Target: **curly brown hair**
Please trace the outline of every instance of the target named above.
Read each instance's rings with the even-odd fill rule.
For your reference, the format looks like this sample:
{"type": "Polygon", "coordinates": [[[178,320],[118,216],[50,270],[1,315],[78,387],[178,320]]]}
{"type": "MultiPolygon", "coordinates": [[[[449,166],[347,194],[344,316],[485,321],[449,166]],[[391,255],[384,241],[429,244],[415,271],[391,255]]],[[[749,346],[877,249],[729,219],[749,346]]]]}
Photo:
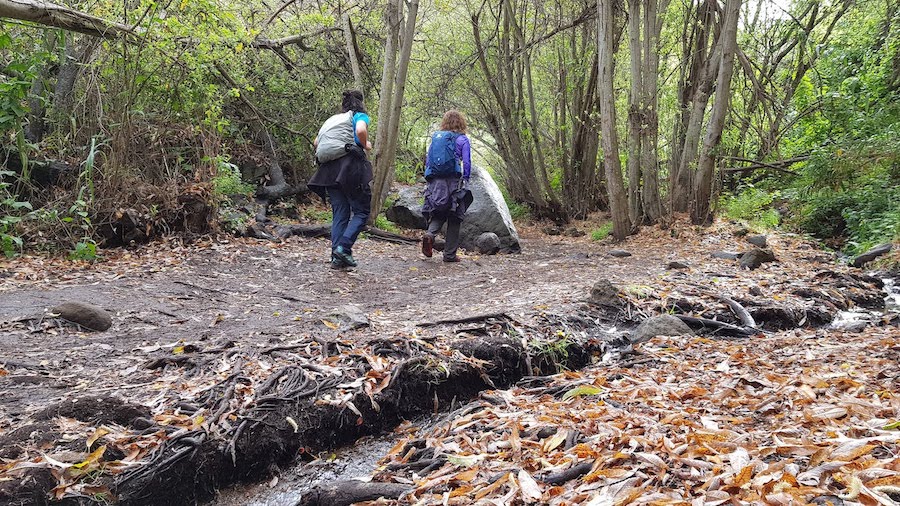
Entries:
{"type": "Polygon", "coordinates": [[[463,114],[457,110],[453,109],[447,111],[444,115],[441,124],[440,129],[446,131],[451,131],[465,134],[467,131],[467,123],[463,114]]]}

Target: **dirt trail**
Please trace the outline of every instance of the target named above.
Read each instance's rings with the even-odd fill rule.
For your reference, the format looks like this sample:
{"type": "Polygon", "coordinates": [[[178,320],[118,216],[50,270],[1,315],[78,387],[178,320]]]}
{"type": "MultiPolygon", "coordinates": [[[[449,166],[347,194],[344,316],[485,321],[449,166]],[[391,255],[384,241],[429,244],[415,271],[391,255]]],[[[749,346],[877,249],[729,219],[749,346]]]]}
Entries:
{"type": "Polygon", "coordinates": [[[150,359],[156,346],[190,341],[226,345],[230,340],[249,347],[267,347],[305,335],[334,335],[320,320],[342,305],[355,304],[370,317],[372,327],[364,337],[397,332],[412,332],[418,322],[498,311],[521,312],[540,307],[565,305],[584,298],[591,284],[600,276],[624,282],[646,268],[663,271],[662,255],[615,259],[603,255],[602,248],[584,241],[536,239],[523,239],[523,254],[485,257],[467,256],[461,264],[443,264],[439,258],[425,259],[415,248],[362,240],[356,248],[360,267],[352,272],[332,272],[324,260],[327,241],[294,239],[280,245],[244,240],[196,246],[184,251],[172,251],[158,245],[131,253],[114,252],[115,258],[94,267],[7,262],[0,269],[8,272],[0,287],[0,322],[40,313],[59,303],[72,300],[94,303],[114,314],[114,327],[103,333],[79,333],[63,328],[7,325],[0,334],[1,360],[33,366],[41,378],[19,379],[15,376],[0,379],[7,386],[0,395],[0,428],[12,425],[24,414],[72,392],[113,391],[118,384],[137,384],[155,379],[134,370],[135,360],[150,359]]]}
{"type": "Polygon", "coordinates": [[[294,238],[280,245],[247,239],[190,245],[156,244],[133,251],[110,251],[106,261],[85,267],[62,260],[24,258],[0,264],[0,452],[0,494],[17,483],[23,469],[46,471],[53,467],[61,476],[55,484],[46,473],[27,483],[31,497],[43,498],[54,485],[58,497],[77,495],[117,497],[126,504],[166,504],[172,493],[184,500],[208,500],[214,489],[239,481],[256,480],[311,449],[325,450],[389,428],[407,416],[450,406],[496,383],[508,384],[543,367],[529,359],[529,347],[557,339],[579,348],[582,366],[597,338],[583,331],[581,341],[572,341],[562,314],[598,322],[603,318],[584,304],[594,282],[606,278],[619,287],[631,322],[655,313],[676,311],[734,320],[734,315],[709,293],[727,293],[772,319],[797,316],[793,325],[811,325],[824,300],[834,309],[882,297],[877,288],[795,237],[772,237],[779,261],[756,271],[739,271],[734,261],[710,258],[711,251],[748,249],[725,228],[699,230],[684,226],[667,230],[651,229],[617,246],[584,238],[549,237],[528,229],[522,236],[523,254],[465,258],[458,265],[423,258],[416,248],[363,240],[355,248],[360,267],[352,272],[331,271],[327,264],[328,241],[294,238]],[[59,303],[72,300],[96,303],[114,315],[111,330],[86,333],[49,317],[28,319],[59,303]],[[114,395],[134,405],[109,410],[118,416],[90,417],[56,406],[57,401],[89,395],[114,395]],[[422,328],[417,323],[499,312],[509,313],[514,321],[422,328]],[[367,318],[370,325],[353,329],[330,315],[352,304],[367,318]],[[81,468],[105,472],[106,480],[88,483],[81,468]],[[790,297],[799,288],[839,283],[825,291],[805,290],[803,298],[790,297]],[[666,269],[671,260],[688,261],[688,270],[666,269]],[[618,259],[607,254],[616,247],[634,255],[618,259]],[[111,454],[86,454],[102,444],[111,454]],[[60,467],[60,461],[81,464],[74,468],[60,467]],[[122,413],[147,413],[131,420],[122,413]],[[35,414],[50,405],[50,415],[35,414]]]}

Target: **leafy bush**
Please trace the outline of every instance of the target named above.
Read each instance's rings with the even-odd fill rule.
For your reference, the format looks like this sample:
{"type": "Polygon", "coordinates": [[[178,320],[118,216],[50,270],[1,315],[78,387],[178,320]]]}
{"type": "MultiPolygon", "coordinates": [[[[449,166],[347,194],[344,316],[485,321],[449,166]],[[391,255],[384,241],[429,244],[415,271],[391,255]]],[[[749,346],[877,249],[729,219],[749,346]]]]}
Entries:
{"type": "Polygon", "coordinates": [[[17,234],[15,226],[23,220],[23,210],[32,211],[32,206],[30,202],[17,200],[10,190],[11,184],[5,181],[4,178],[16,176],[13,172],[0,170],[0,249],[6,257],[13,257],[23,248],[23,240],[17,234]]]}
{"type": "Polygon", "coordinates": [[[591,233],[591,239],[595,241],[601,241],[609,236],[613,229],[613,225],[610,221],[602,225],[598,228],[593,230],[591,233]]]}
{"type": "Polygon", "coordinates": [[[399,233],[400,229],[392,222],[382,215],[378,215],[376,219],[374,224],[376,228],[390,232],[399,233]]]}
{"type": "Polygon", "coordinates": [[[755,228],[771,229],[777,227],[780,221],[780,213],[771,207],[773,202],[780,196],[779,192],[769,192],[751,185],[746,185],[743,190],[735,194],[726,193],[721,196],[719,206],[725,216],[732,220],[745,221],[755,228]]]}
{"type": "Polygon", "coordinates": [[[227,196],[240,194],[249,195],[254,191],[253,185],[243,182],[240,171],[237,166],[224,160],[217,160],[216,166],[217,168],[217,174],[212,180],[214,192],[220,199],[227,196]]]}

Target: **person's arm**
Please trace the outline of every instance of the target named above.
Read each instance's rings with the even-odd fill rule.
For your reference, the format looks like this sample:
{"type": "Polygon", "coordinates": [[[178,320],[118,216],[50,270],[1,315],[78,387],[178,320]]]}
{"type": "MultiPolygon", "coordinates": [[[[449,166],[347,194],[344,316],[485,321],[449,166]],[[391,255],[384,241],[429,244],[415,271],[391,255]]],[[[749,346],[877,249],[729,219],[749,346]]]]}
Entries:
{"type": "Polygon", "coordinates": [[[358,120],[355,127],[356,135],[359,140],[359,144],[364,147],[364,149],[368,150],[372,149],[372,146],[368,139],[367,123],[363,120],[358,120]]]}
{"type": "Polygon", "coordinates": [[[317,148],[318,144],[318,136],[316,136],[313,141],[313,144],[314,148],[317,148]]]}
{"type": "Polygon", "coordinates": [[[463,169],[463,174],[462,176],[464,180],[469,180],[471,173],[471,151],[470,142],[466,134],[459,137],[462,141],[461,146],[461,154],[463,169]]]}

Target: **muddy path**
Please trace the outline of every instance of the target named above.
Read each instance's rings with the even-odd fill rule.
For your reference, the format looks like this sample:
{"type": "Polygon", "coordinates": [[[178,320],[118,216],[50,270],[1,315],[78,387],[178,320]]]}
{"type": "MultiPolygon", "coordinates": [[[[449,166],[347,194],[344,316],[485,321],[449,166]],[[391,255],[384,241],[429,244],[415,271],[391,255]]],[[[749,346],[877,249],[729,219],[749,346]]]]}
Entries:
{"type": "MultiPolygon", "coordinates": [[[[554,373],[560,367],[582,367],[612,339],[623,338],[623,328],[656,313],[675,312],[740,323],[714,294],[726,294],[741,301],[766,326],[790,328],[825,324],[840,310],[884,301],[876,279],[835,264],[834,259],[795,237],[771,238],[779,261],[754,271],[740,271],[733,260],[710,257],[714,251],[747,249],[727,228],[700,231],[687,226],[668,230],[650,229],[621,246],[525,231],[522,255],[468,256],[458,265],[423,258],[415,248],[364,240],[357,245],[358,270],[334,272],[326,264],[327,241],[295,238],[280,244],[249,240],[234,240],[190,245],[157,244],[134,251],[111,251],[106,261],[88,267],[42,257],[0,263],[0,497],[13,504],[43,503],[53,498],[80,504],[103,501],[137,504],[193,503],[211,500],[216,490],[236,483],[268,479],[276,469],[395,427],[405,419],[454,408],[486,389],[507,386],[526,375],[554,373]],[[90,302],[113,314],[113,326],[105,332],[89,332],[48,315],[46,310],[64,301],[90,302]],[[603,278],[619,287],[614,312],[586,303],[595,282],[603,278]],[[613,257],[610,251],[625,248],[632,256],[613,257]],[[689,264],[684,269],[670,268],[675,260],[689,264]]],[[[871,325],[897,325],[886,317],[871,325]]]]}

